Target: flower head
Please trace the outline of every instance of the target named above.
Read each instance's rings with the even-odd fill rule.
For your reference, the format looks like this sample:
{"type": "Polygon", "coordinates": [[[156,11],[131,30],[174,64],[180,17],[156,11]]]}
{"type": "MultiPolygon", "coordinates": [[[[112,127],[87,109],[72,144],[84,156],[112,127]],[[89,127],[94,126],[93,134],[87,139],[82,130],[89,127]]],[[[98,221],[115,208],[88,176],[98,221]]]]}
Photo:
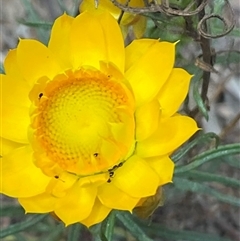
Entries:
{"type": "MultiPolygon", "coordinates": [[[[126,37],[130,28],[132,27],[133,32],[136,38],[141,38],[146,30],[146,26],[147,22],[146,17],[142,16],[138,14],[133,14],[125,12],[123,14],[122,10],[117,7],[109,0],[102,0],[98,1],[97,7],[95,1],[91,0],[83,0],[79,8],[80,12],[82,12],[86,10],[91,11],[108,11],[115,19],[120,21],[119,22],[125,38],[126,37]]],[[[144,0],[131,0],[128,2],[128,6],[137,8],[144,7],[144,0]]],[[[122,0],[117,1],[121,4],[125,5],[127,1],[123,0],[122,0]]]]}
{"type": "Polygon", "coordinates": [[[175,114],[187,93],[191,76],[183,69],[174,68],[175,44],[148,39],[136,40],[124,49],[123,39],[116,20],[108,13],[96,14],[85,12],[74,18],[64,14],[54,22],[48,47],[35,40],[28,39],[20,41],[16,49],[9,52],[4,63],[6,75],[1,75],[2,94],[1,99],[2,127],[1,192],[9,196],[18,198],[20,203],[28,213],[42,213],[53,212],[67,225],[77,222],[90,226],[103,220],[112,209],[132,210],[141,204],[142,199],[155,195],[159,187],[171,181],[174,167],[169,155],[198,130],[195,121],[188,117],[175,114]]]}

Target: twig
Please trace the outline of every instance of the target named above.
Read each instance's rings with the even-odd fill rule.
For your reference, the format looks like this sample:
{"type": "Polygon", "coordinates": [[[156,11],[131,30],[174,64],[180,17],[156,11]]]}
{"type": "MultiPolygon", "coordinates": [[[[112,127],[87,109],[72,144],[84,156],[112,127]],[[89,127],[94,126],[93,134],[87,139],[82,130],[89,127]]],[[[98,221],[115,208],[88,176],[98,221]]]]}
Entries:
{"type": "MultiPolygon", "coordinates": [[[[213,65],[211,51],[210,44],[210,40],[205,38],[201,35],[200,36],[200,46],[201,44],[203,62],[210,66],[212,66],[213,65]]],[[[212,74],[208,71],[203,71],[203,77],[201,93],[201,97],[204,103],[205,103],[208,101],[207,96],[210,78],[210,74],[212,74]]],[[[200,11],[198,15],[200,21],[204,16],[205,14],[205,10],[203,8],[202,11],[200,11]]],[[[194,109],[195,110],[191,111],[191,116],[195,117],[194,116],[198,113],[198,110],[194,109]]],[[[203,22],[204,29],[208,30],[207,29],[207,25],[206,22],[203,22]]],[[[198,0],[199,4],[201,3],[201,0],[198,0]]]]}
{"type": "Polygon", "coordinates": [[[199,21],[197,29],[200,34],[201,35],[206,38],[217,38],[222,37],[226,35],[234,28],[235,24],[234,14],[230,4],[228,0],[224,0],[224,2],[225,2],[230,14],[230,20],[223,17],[218,14],[213,14],[205,16],[199,21]],[[224,32],[219,34],[216,34],[208,33],[207,29],[205,29],[206,22],[215,18],[221,20],[224,25],[224,32]]]}

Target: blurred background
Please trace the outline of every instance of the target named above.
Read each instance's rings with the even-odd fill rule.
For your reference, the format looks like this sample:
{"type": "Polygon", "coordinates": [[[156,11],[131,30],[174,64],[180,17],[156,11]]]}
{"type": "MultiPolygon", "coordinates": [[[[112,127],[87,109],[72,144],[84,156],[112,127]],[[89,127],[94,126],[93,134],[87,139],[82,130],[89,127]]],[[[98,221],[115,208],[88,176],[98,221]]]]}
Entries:
{"type": "MultiPolygon", "coordinates": [[[[204,132],[213,132],[220,136],[220,144],[240,143],[240,137],[240,30],[240,5],[239,0],[231,0],[230,3],[235,15],[236,24],[234,30],[223,37],[211,40],[211,46],[218,55],[218,60],[214,66],[214,70],[211,74],[208,95],[210,109],[208,122],[200,113],[194,115],[204,132]]],[[[148,222],[159,223],[159,227],[166,227],[172,230],[182,230],[206,233],[234,241],[240,240],[240,212],[239,207],[221,201],[214,197],[200,193],[177,189],[170,185],[165,188],[165,206],[159,207],[148,222]]],[[[0,0],[0,60],[2,72],[4,59],[8,51],[16,47],[19,38],[32,38],[37,39],[47,44],[52,23],[64,10],[75,17],[78,13],[79,0],[0,0]],[[39,23],[37,29],[35,23],[39,23]]],[[[49,217],[46,222],[38,224],[35,228],[22,232],[16,236],[9,236],[3,241],[18,240],[34,241],[39,240],[66,240],[66,231],[58,236],[54,234],[62,224],[49,217]],[[52,236],[44,236],[51,230],[52,236]]],[[[211,172],[240,180],[240,156],[231,156],[218,159],[204,165],[201,170],[211,172]]],[[[177,66],[186,67],[191,72],[190,64],[194,63],[201,53],[199,43],[184,38],[182,32],[175,27],[176,37],[183,38],[178,51],[177,66]]],[[[0,201],[2,210],[0,224],[2,229],[26,218],[23,211],[18,205],[17,201],[2,195],[0,201]]],[[[224,195],[229,195],[240,198],[240,189],[223,185],[217,182],[212,182],[207,185],[219,191],[224,195]]],[[[161,36],[162,29],[155,29],[153,21],[150,20],[145,36],[149,37],[167,39],[173,36],[170,28],[166,34],[161,36]]],[[[123,241],[133,241],[137,240],[120,225],[116,229],[116,240],[123,241]]],[[[155,237],[153,233],[148,233],[157,241],[173,240],[178,241],[184,240],[191,241],[191,239],[178,239],[177,236],[169,239],[155,237]]],[[[194,150],[195,154],[209,148],[213,144],[209,142],[203,146],[199,146],[194,150]]],[[[92,240],[90,233],[86,229],[82,229],[82,240],[92,240]]],[[[189,107],[194,106],[194,101],[189,96],[189,107]]],[[[210,1],[210,4],[217,4],[224,1],[210,1]]]]}

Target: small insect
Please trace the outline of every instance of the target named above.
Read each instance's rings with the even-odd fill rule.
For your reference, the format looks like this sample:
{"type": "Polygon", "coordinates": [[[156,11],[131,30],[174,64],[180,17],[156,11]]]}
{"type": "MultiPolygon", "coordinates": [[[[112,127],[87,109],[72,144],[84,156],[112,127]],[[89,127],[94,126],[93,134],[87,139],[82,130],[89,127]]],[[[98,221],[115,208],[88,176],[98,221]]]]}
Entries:
{"type": "Polygon", "coordinates": [[[124,164],[122,162],[117,165],[114,165],[113,168],[112,168],[108,170],[109,174],[109,179],[107,181],[109,184],[111,181],[111,180],[114,176],[116,170],[124,164]]]}
{"type": "Polygon", "coordinates": [[[39,100],[42,98],[43,94],[44,93],[40,93],[39,96],[39,100]]]}
{"type": "Polygon", "coordinates": [[[113,177],[114,176],[114,172],[112,171],[109,172],[109,177],[113,177]]]}

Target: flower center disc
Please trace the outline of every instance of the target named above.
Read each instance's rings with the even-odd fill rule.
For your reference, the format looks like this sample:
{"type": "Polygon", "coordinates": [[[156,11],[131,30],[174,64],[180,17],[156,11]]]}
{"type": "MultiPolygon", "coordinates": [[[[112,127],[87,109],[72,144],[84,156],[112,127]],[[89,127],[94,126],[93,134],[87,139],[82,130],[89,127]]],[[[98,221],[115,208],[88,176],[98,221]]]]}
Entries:
{"type": "Polygon", "coordinates": [[[45,87],[42,93],[39,94],[39,98],[36,115],[33,126],[35,130],[34,134],[35,144],[35,157],[37,158],[36,152],[45,154],[45,159],[58,164],[63,169],[81,175],[88,175],[106,170],[123,159],[126,154],[133,139],[134,132],[133,115],[129,114],[131,105],[129,95],[121,84],[112,80],[107,76],[97,71],[85,71],[81,70],[68,76],[57,76],[56,80],[51,81],[45,87]],[[121,138],[122,134],[129,135],[129,143],[125,143],[121,138]],[[133,130],[129,134],[129,123],[133,130]],[[120,128],[123,133],[118,133],[120,128]]]}

